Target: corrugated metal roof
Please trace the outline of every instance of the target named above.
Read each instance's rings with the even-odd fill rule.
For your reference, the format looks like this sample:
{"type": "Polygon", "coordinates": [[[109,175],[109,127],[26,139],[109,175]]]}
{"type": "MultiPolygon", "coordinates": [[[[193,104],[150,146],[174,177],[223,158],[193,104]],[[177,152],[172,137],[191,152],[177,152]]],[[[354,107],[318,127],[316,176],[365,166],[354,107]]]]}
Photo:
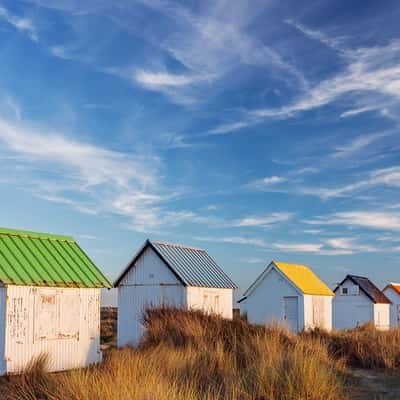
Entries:
{"type": "Polygon", "coordinates": [[[79,246],[71,236],[65,236],[10,229],[0,228],[0,280],[3,284],[60,287],[84,287],[89,288],[100,287],[111,287],[110,283],[96,266],[79,246]]]}
{"type": "Polygon", "coordinates": [[[366,294],[374,303],[383,304],[391,304],[391,302],[386,296],[369,278],[361,276],[352,275],[348,274],[345,278],[335,289],[334,292],[336,292],[341,285],[347,280],[351,280],[354,284],[359,286],[360,290],[366,294]]]}
{"type": "Polygon", "coordinates": [[[393,283],[393,282],[389,284],[383,289],[383,293],[384,292],[388,289],[390,288],[394,290],[396,293],[400,295],[400,283],[393,283]]]}
{"type": "Polygon", "coordinates": [[[116,281],[114,286],[118,286],[125,275],[149,245],[167,265],[182,283],[186,286],[191,286],[217,288],[224,288],[237,289],[236,285],[208,254],[204,249],[197,248],[162,242],[147,240],[145,244],[116,281]]]}
{"type": "Polygon", "coordinates": [[[274,261],[273,263],[278,267],[280,271],[300,289],[304,294],[334,296],[334,294],[330,288],[306,265],[293,264],[274,261]]]}

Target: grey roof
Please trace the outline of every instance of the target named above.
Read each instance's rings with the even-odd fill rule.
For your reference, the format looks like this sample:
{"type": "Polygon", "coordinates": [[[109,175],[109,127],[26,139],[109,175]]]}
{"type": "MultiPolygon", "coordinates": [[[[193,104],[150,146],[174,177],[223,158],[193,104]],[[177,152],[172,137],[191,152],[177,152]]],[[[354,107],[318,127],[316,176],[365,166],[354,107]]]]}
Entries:
{"type": "Polygon", "coordinates": [[[170,269],[182,284],[186,286],[191,286],[217,288],[222,288],[237,289],[236,285],[208,254],[204,249],[197,248],[162,242],[147,240],[144,245],[113,285],[117,287],[125,275],[147,248],[151,247],[170,269]]]}

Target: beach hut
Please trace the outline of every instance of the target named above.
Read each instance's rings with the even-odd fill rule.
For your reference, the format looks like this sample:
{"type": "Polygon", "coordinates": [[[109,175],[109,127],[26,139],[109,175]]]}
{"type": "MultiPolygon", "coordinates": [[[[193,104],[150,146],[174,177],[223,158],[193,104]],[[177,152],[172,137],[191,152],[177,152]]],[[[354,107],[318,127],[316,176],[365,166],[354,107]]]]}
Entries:
{"type": "Polygon", "coordinates": [[[118,278],[114,284],[118,289],[118,347],[138,344],[144,332],[142,321],[143,312],[147,307],[170,306],[181,307],[185,309],[203,310],[208,313],[214,313],[228,319],[232,319],[233,305],[233,290],[237,287],[234,283],[209,255],[204,249],[147,240],[118,278]]]}
{"type": "Polygon", "coordinates": [[[333,300],[333,327],[336,329],[347,329],[356,327],[364,324],[371,321],[378,329],[385,330],[389,328],[389,319],[391,302],[388,298],[371,280],[366,277],[353,275],[347,275],[337,286],[334,290],[335,296],[333,300]]]}
{"type": "Polygon", "coordinates": [[[273,261],[267,267],[246,291],[243,298],[239,300],[241,313],[246,316],[249,322],[257,324],[265,324],[269,322],[283,323],[295,332],[310,328],[318,327],[328,330],[332,328],[332,298],[334,294],[324,282],[307,266],[273,261]]]}
{"type": "Polygon", "coordinates": [[[100,289],[111,285],[100,271],[79,246],[72,237],[0,228],[0,375],[19,373],[33,359],[44,353],[48,358],[48,367],[50,371],[58,371],[85,366],[101,361],[102,355],[100,349],[100,289]]]}
{"type": "Polygon", "coordinates": [[[392,303],[390,307],[390,323],[391,327],[395,328],[400,327],[400,283],[390,283],[382,290],[386,296],[392,303]]]}

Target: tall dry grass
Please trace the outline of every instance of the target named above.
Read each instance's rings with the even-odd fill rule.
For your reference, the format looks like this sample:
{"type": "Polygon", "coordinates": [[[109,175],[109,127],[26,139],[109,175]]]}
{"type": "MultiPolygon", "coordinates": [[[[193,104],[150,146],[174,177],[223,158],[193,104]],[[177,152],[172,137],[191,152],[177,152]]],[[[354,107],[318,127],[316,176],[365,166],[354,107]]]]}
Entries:
{"type": "Polygon", "coordinates": [[[8,384],[0,388],[0,398],[7,400],[131,400],[172,400],[220,400],[224,399],[241,400],[331,400],[344,399],[342,374],[344,363],[331,357],[323,340],[310,336],[296,336],[277,326],[264,328],[252,326],[241,320],[227,321],[217,317],[207,316],[199,312],[189,312],[176,309],[158,309],[147,312],[144,319],[148,329],[140,349],[112,350],[101,365],[66,373],[48,374],[43,371],[45,363],[43,359],[32,366],[20,377],[16,377],[8,384]]]}
{"type": "Polygon", "coordinates": [[[348,330],[327,332],[318,330],[302,333],[303,337],[311,337],[320,340],[327,348],[332,357],[339,359],[345,359],[347,365],[360,368],[398,370],[400,369],[400,328],[383,331],[377,330],[371,322],[360,327],[348,330]]]}

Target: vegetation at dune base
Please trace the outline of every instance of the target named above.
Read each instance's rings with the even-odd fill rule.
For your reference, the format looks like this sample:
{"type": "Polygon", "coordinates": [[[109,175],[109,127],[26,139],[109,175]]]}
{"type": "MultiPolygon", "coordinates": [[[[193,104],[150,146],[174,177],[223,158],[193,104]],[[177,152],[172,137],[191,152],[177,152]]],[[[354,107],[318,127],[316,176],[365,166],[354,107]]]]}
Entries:
{"type": "Polygon", "coordinates": [[[353,367],[371,369],[382,369],[400,371],[400,328],[383,331],[377,330],[372,322],[350,330],[328,332],[316,329],[310,332],[303,332],[301,336],[314,338],[322,342],[327,348],[329,353],[337,359],[341,358],[345,360],[347,365],[353,367]]]}
{"type": "MultiPolygon", "coordinates": [[[[155,309],[147,312],[144,318],[147,332],[139,349],[113,349],[108,351],[103,364],[85,369],[53,374],[46,373],[46,357],[40,357],[20,376],[11,378],[10,382],[0,386],[0,398],[7,400],[21,399],[26,400],[105,400],[200,399],[214,400],[219,399],[295,400],[345,399],[345,374],[346,362],[356,362],[355,353],[361,359],[364,353],[353,348],[358,339],[363,343],[360,347],[369,346],[368,340],[376,340],[399,349],[400,339],[399,332],[383,333],[367,328],[341,333],[328,333],[317,331],[295,335],[278,326],[253,326],[242,320],[227,321],[217,317],[204,315],[200,312],[189,312],[177,309],[155,309]]],[[[369,362],[364,366],[378,365],[395,369],[395,363],[376,364],[369,362]]],[[[371,346],[368,357],[372,358],[371,353],[377,350],[378,346],[371,346]]],[[[396,351],[392,350],[387,361],[393,357],[396,351]]]]}

